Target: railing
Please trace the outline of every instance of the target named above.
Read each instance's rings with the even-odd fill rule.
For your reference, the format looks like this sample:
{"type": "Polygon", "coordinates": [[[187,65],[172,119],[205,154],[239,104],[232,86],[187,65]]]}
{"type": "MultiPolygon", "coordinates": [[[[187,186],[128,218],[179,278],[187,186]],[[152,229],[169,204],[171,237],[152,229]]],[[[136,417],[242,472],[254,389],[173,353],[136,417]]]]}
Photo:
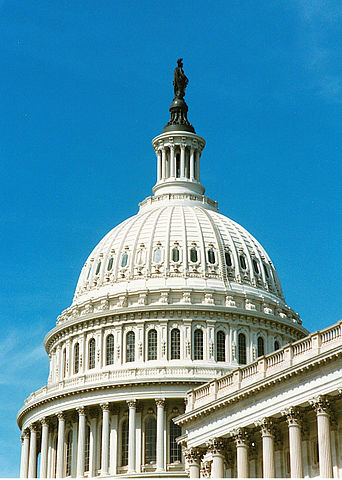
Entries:
{"type": "Polygon", "coordinates": [[[241,367],[222,377],[211,381],[188,392],[187,412],[226,395],[234,392],[252,383],[265,379],[270,376],[280,373],[287,368],[301,363],[309,358],[313,360],[315,356],[333,349],[339,346],[342,347],[342,320],[339,323],[318,332],[315,332],[303,339],[283,347],[282,349],[260,358],[256,361],[248,365],[241,367]]]}

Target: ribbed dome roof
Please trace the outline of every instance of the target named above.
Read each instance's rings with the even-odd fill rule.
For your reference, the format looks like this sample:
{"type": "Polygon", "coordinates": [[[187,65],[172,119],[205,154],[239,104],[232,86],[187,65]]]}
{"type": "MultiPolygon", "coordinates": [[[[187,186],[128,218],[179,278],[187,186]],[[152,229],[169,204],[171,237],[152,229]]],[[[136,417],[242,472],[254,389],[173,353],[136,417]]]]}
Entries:
{"type": "Polygon", "coordinates": [[[75,293],[74,303],[107,295],[158,290],[165,288],[180,289],[186,288],[205,289],[216,289],[221,292],[259,293],[283,301],[282,289],[274,266],[266,252],[256,239],[237,223],[217,212],[216,207],[207,197],[178,195],[170,196],[165,200],[165,196],[151,197],[144,201],[138,214],[129,218],[110,231],[95,248],[87,260],[82,270],[75,293]]]}

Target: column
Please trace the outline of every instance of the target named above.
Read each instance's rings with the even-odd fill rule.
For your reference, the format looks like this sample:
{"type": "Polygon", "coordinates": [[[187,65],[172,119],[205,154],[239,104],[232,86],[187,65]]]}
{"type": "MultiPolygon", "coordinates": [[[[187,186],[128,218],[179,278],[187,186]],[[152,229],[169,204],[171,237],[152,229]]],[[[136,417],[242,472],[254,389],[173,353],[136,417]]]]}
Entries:
{"type": "MultiPolygon", "coordinates": [[[[93,417],[89,419],[90,425],[90,429],[89,450],[89,477],[95,477],[96,465],[96,451],[97,437],[96,433],[97,427],[97,417],[93,417]]],[[[90,414],[93,413],[95,414],[95,412],[90,412],[90,414]]]]}
{"type": "Polygon", "coordinates": [[[159,148],[157,151],[157,181],[160,181],[161,179],[161,151],[159,148]]]}
{"type": "Polygon", "coordinates": [[[37,476],[37,428],[34,424],[29,427],[30,429],[30,436],[29,457],[29,462],[28,477],[31,478],[36,478],[37,476]]]}
{"type": "Polygon", "coordinates": [[[162,149],[162,166],[161,164],[162,172],[162,179],[164,180],[166,177],[166,152],[164,146],[162,149]]]}
{"type": "Polygon", "coordinates": [[[248,446],[249,440],[248,433],[246,429],[238,429],[233,432],[233,439],[236,447],[237,463],[237,478],[249,478],[249,473],[248,446]]]}
{"type": "Polygon", "coordinates": [[[110,432],[110,475],[117,475],[118,453],[118,416],[120,411],[118,406],[114,406],[112,409],[111,421],[110,432]]]}
{"type": "Polygon", "coordinates": [[[174,152],[175,154],[174,145],[170,145],[170,177],[175,178],[176,175],[175,170],[175,159],[174,152]]]}
{"type": "Polygon", "coordinates": [[[72,456],[71,475],[72,477],[76,477],[77,473],[77,433],[78,435],[77,429],[78,425],[77,424],[77,419],[75,422],[76,412],[73,413],[72,434],[72,456]]]}
{"type": "Polygon", "coordinates": [[[57,459],[56,478],[63,478],[64,476],[64,459],[65,425],[65,418],[63,412],[59,412],[57,415],[58,419],[58,428],[57,455],[57,459]]]}
{"type": "Polygon", "coordinates": [[[84,407],[77,408],[79,416],[78,440],[77,461],[77,477],[84,477],[85,463],[85,444],[86,422],[85,411],[84,407]]]}
{"type": "Polygon", "coordinates": [[[184,178],[185,176],[185,144],[182,144],[181,147],[180,167],[180,178],[184,178]]]}
{"type": "Polygon", "coordinates": [[[331,443],[330,420],[330,406],[328,401],[325,396],[319,396],[310,402],[310,403],[316,412],[317,418],[318,441],[319,457],[319,461],[320,477],[325,478],[330,478],[333,476],[332,465],[331,443]]]}
{"type": "Polygon", "coordinates": [[[129,401],[127,402],[129,409],[129,428],[128,451],[128,473],[132,473],[135,472],[135,451],[136,447],[135,442],[135,435],[136,413],[136,401],[129,401]]]}
{"type": "Polygon", "coordinates": [[[157,427],[156,450],[156,470],[160,472],[160,471],[164,471],[164,415],[165,399],[156,399],[157,411],[157,427]]]}
{"type": "Polygon", "coordinates": [[[194,166],[194,154],[195,152],[193,147],[191,147],[190,150],[190,180],[194,180],[195,175],[194,166]]]}
{"type": "Polygon", "coordinates": [[[21,438],[22,444],[21,457],[20,478],[27,478],[28,474],[29,451],[29,441],[30,443],[29,436],[30,434],[28,430],[25,430],[22,435],[21,438]]]}
{"type": "Polygon", "coordinates": [[[207,448],[209,453],[211,453],[212,458],[211,473],[211,478],[224,478],[224,443],[219,439],[210,439],[207,444],[207,448]]]}
{"type": "Polygon", "coordinates": [[[202,452],[199,448],[193,447],[189,448],[185,448],[184,451],[184,455],[187,461],[189,468],[189,477],[192,478],[199,478],[200,476],[200,461],[202,456],[202,452]]]}
{"type": "Polygon", "coordinates": [[[274,478],[275,474],[274,453],[274,440],[273,425],[270,419],[265,418],[256,423],[256,426],[260,427],[262,436],[263,462],[263,478],[274,478]]]}
{"type": "Polygon", "coordinates": [[[41,448],[40,469],[40,478],[46,478],[47,476],[47,472],[48,450],[48,442],[49,426],[47,421],[44,417],[41,421],[42,430],[41,439],[41,448]]]}
{"type": "Polygon", "coordinates": [[[299,410],[296,408],[290,407],[283,412],[286,418],[288,426],[289,432],[289,440],[290,462],[290,468],[291,478],[303,478],[302,446],[301,431],[301,416],[299,410]]]}
{"type": "Polygon", "coordinates": [[[102,444],[101,465],[101,474],[106,476],[109,472],[109,439],[109,403],[101,404],[103,421],[102,424],[102,444]]]}

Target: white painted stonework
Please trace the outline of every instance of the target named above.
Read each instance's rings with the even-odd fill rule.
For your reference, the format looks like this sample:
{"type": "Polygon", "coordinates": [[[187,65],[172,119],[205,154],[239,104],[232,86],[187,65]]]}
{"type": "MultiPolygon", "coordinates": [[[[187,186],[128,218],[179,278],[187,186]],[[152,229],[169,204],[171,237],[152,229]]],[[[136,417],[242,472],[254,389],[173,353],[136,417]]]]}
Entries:
{"type": "MultiPolygon", "coordinates": [[[[308,403],[314,396],[336,394],[339,384],[334,381],[340,360],[338,348],[328,360],[330,346],[341,342],[340,328],[327,349],[321,333],[309,337],[298,315],[286,304],[274,265],[263,248],[244,228],[218,212],[217,202],[205,196],[200,180],[200,163],[205,141],[194,132],[172,131],[158,136],[152,141],[157,158],[157,181],[152,194],[140,204],[139,212],[110,231],[91,253],[81,272],[72,304],[58,317],[56,325],[46,336],[44,343],[51,364],[47,385],[31,394],[18,414],[18,424],[22,432],[21,477],[45,477],[52,478],[105,476],[152,477],[216,476],[233,476],[241,473],[261,476],[260,457],[262,450],[259,437],[255,442],[252,459],[249,443],[242,431],[233,447],[229,441],[232,430],[245,428],[265,417],[283,418],[282,409],[308,403]],[[224,402],[231,397],[235,399],[231,408],[224,402]],[[315,358],[324,365],[321,370],[316,369],[315,358]],[[185,454],[177,441],[178,437],[186,447],[185,454]],[[202,451],[207,442],[211,446],[207,452],[202,451]],[[257,415],[263,408],[265,415],[257,415]]],[[[289,471],[273,439],[273,430],[262,425],[266,475],[289,476],[289,471]]],[[[326,435],[332,435],[325,455],[329,466],[330,452],[334,476],[338,472],[340,459],[336,453],[340,441],[339,432],[328,427],[331,413],[320,415],[318,433],[321,444],[326,435]]],[[[308,476],[318,475],[318,467],[311,458],[299,466],[291,456],[292,467],[308,476]]],[[[298,445],[299,426],[291,430],[292,445],[298,445]]]]}

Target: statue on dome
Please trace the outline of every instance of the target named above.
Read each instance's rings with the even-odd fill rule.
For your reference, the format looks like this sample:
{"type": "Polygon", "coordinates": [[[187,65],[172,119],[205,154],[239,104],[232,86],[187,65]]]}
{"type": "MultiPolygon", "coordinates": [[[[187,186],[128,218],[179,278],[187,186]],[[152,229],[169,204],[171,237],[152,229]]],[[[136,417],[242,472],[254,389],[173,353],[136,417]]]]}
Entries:
{"type": "Polygon", "coordinates": [[[178,98],[184,98],[185,94],[185,90],[188,84],[188,79],[184,73],[183,69],[183,65],[182,58],[181,58],[177,60],[177,64],[178,64],[174,71],[174,83],[173,81],[175,97],[178,98]]]}

